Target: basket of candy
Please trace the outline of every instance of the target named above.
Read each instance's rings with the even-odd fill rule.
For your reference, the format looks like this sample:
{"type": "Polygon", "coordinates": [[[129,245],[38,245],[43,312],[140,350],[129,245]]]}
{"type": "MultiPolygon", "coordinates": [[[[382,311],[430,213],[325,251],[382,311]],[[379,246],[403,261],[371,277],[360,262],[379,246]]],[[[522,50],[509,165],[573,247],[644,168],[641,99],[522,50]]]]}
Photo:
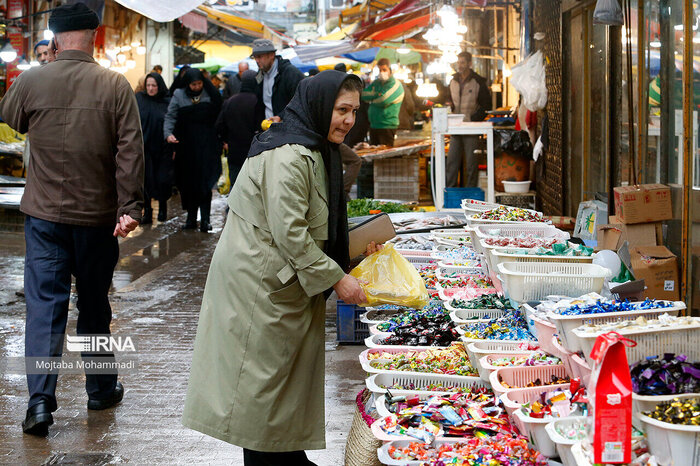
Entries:
{"type": "Polygon", "coordinates": [[[466,345],[466,349],[471,361],[473,361],[473,365],[478,368],[479,361],[485,356],[491,354],[507,354],[518,355],[527,354],[539,349],[536,342],[524,341],[479,340],[466,345]]]}
{"type": "Polygon", "coordinates": [[[411,373],[406,372],[389,371],[371,375],[365,381],[367,388],[377,396],[385,394],[389,391],[394,396],[432,395],[450,393],[460,393],[469,391],[473,388],[489,388],[488,384],[478,377],[468,376],[411,373]]]}
{"type": "Polygon", "coordinates": [[[648,357],[634,364],[630,368],[633,392],[633,412],[653,411],[658,404],[677,398],[700,397],[700,362],[696,360],[689,360],[685,354],[676,355],[672,353],[668,353],[661,355],[648,357]]]}
{"type": "Polygon", "coordinates": [[[359,357],[363,370],[369,373],[378,373],[391,371],[464,376],[477,377],[477,371],[472,365],[463,344],[457,341],[447,348],[412,348],[398,347],[386,349],[369,349],[362,352],[359,357]]]}
{"type": "Polygon", "coordinates": [[[449,310],[444,307],[442,301],[436,300],[431,300],[425,307],[419,310],[411,309],[406,309],[399,311],[395,314],[369,328],[370,334],[385,333],[395,332],[397,329],[404,328],[408,326],[421,326],[423,330],[434,326],[438,326],[446,322],[450,322],[449,310]]]}
{"type": "Polygon", "coordinates": [[[481,358],[478,363],[479,375],[485,380],[489,380],[490,374],[497,369],[504,367],[521,367],[544,366],[561,365],[562,363],[558,357],[549,355],[541,351],[533,351],[523,354],[515,354],[499,353],[489,354],[481,358]]]}
{"type": "Polygon", "coordinates": [[[556,451],[564,466],[577,466],[577,462],[572,452],[573,445],[582,440],[586,439],[588,435],[588,422],[586,418],[578,417],[567,417],[554,420],[545,425],[546,432],[551,440],[556,446],[556,451]]]}
{"type": "Polygon", "coordinates": [[[539,366],[501,367],[491,372],[489,379],[492,389],[498,397],[507,391],[520,388],[526,388],[551,385],[568,385],[570,382],[570,377],[566,372],[562,363],[557,365],[539,366]]]}
{"type": "Polygon", "coordinates": [[[540,213],[535,211],[517,208],[510,208],[503,206],[498,207],[498,208],[466,216],[467,224],[471,227],[487,224],[503,224],[508,225],[528,223],[534,223],[551,224],[551,221],[545,217],[540,213]]]}
{"type": "Polygon", "coordinates": [[[672,464],[676,466],[697,466],[700,462],[700,450],[698,446],[700,442],[700,397],[696,397],[683,399],[679,398],[659,404],[654,410],[636,414],[642,422],[647,435],[650,453],[655,456],[659,464],[672,464]]]}

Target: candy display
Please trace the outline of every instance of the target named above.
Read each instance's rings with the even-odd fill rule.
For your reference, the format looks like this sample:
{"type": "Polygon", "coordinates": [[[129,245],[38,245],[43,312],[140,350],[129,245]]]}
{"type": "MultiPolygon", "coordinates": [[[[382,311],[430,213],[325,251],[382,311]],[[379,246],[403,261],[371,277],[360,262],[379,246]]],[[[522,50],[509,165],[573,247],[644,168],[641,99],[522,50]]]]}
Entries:
{"type": "Polygon", "coordinates": [[[523,404],[519,411],[528,417],[540,419],[547,417],[560,418],[572,416],[586,416],[588,413],[588,399],[584,388],[580,387],[580,383],[578,379],[572,379],[569,389],[560,389],[549,392],[545,392],[540,395],[540,399],[530,403],[523,404]]]}
{"type": "Polygon", "coordinates": [[[543,381],[538,378],[534,381],[530,382],[523,386],[517,386],[508,384],[502,380],[498,380],[504,388],[510,388],[508,389],[517,388],[525,388],[542,386],[551,385],[556,385],[565,384],[570,382],[569,376],[559,377],[552,375],[549,381],[543,381]]]}
{"type": "Polygon", "coordinates": [[[509,300],[502,296],[494,293],[482,295],[467,301],[458,299],[454,299],[449,303],[453,308],[462,309],[512,309],[512,307],[509,300]]]}
{"type": "Polygon", "coordinates": [[[549,223],[549,220],[544,217],[541,213],[523,209],[501,206],[495,209],[472,215],[472,219],[490,220],[503,221],[526,222],[549,223]]]}
{"type": "Polygon", "coordinates": [[[652,418],[667,423],[683,425],[700,426],[700,396],[696,398],[684,399],[673,398],[673,400],[659,404],[653,411],[642,413],[652,418]]]}
{"type": "Polygon", "coordinates": [[[575,419],[572,423],[568,425],[558,424],[555,427],[555,431],[564,438],[568,440],[582,440],[587,438],[588,434],[588,427],[586,419],[575,419]]]}
{"type": "Polygon", "coordinates": [[[505,251],[508,254],[516,254],[520,255],[524,254],[529,255],[540,255],[582,257],[587,257],[592,255],[594,251],[593,248],[587,247],[583,245],[556,243],[549,247],[546,248],[541,246],[529,249],[517,249],[513,250],[509,249],[505,251]]]}
{"type": "Polygon", "coordinates": [[[402,384],[397,383],[389,386],[382,384],[378,385],[382,388],[390,390],[413,390],[443,392],[466,393],[472,390],[468,387],[462,387],[457,385],[447,384],[439,382],[435,382],[423,386],[417,387],[414,383],[402,384]]]}
{"type": "Polygon", "coordinates": [[[430,265],[424,266],[419,269],[419,274],[424,281],[427,289],[429,290],[434,289],[437,282],[437,278],[435,273],[437,269],[437,264],[433,264],[435,265],[430,265]]]}
{"type": "Polygon", "coordinates": [[[634,392],[643,395],[653,396],[658,395],[674,395],[688,393],[700,393],[700,362],[687,362],[687,357],[683,355],[666,354],[661,357],[656,356],[650,357],[631,366],[631,375],[634,392]]]}
{"type": "Polygon", "coordinates": [[[415,230],[428,229],[438,227],[445,228],[443,227],[459,226],[464,225],[464,222],[457,219],[449,215],[442,217],[410,218],[403,220],[399,220],[393,221],[393,223],[397,233],[409,232],[415,230]]]}
{"type": "Polygon", "coordinates": [[[436,316],[428,317],[423,316],[410,323],[398,325],[391,330],[393,333],[389,336],[380,340],[378,344],[385,345],[426,346],[448,346],[451,342],[459,340],[459,334],[455,329],[454,322],[450,319],[448,313],[436,316]]]}
{"type": "Polygon", "coordinates": [[[457,288],[489,288],[493,286],[492,282],[489,278],[476,276],[455,275],[452,277],[449,276],[444,279],[439,280],[440,285],[444,287],[457,288]]]}
{"type": "Polygon", "coordinates": [[[539,247],[546,248],[550,248],[560,240],[553,238],[544,238],[536,237],[533,235],[523,235],[516,237],[488,237],[484,239],[485,243],[491,246],[522,248],[535,248],[539,247]]]}
{"type": "Polygon", "coordinates": [[[646,299],[645,301],[637,303],[630,303],[629,300],[619,301],[604,301],[600,300],[592,304],[577,304],[565,309],[557,311],[562,315],[580,315],[630,311],[658,309],[673,307],[674,303],[667,301],[658,301],[651,299],[646,299]]]}
{"type": "Polygon", "coordinates": [[[538,452],[528,447],[527,439],[520,435],[500,433],[494,436],[478,435],[463,442],[446,443],[435,446],[416,442],[412,442],[405,448],[390,447],[388,452],[391,458],[398,460],[413,461],[422,461],[425,465],[446,466],[474,466],[478,465],[491,466],[547,466],[548,460],[538,452]]]}
{"type": "Polygon", "coordinates": [[[430,251],[434,248],[435,244],[433,241],[424,237],[415,235],[401,237],[398,236],[391,240],[389,242],[394,244],[397,249],[407,250],[430,251]]]}
{"type": "Polygon", "coordinates": [[[455,342],[450,347],[443,349],[430,349],[423,351],[410,351],[399,353],[378,352],[370,353],[369,358],[373,367],[382,370],[404,371],[452,375],[469,376],[477,375],[477,371],[471,364],[464,345],[460,342],[455,342]]]}
{"type": "Polygon", "coordinates": [[[440,260],[444,262],[452,263],[456,261],[475,260],[479,258],[477,252],[469,246],[461,246],[445,251],[441,251],[433,252],[432,255],[435,258],[440,260]]]}
{"type": "Polygon", "coordinates": [[[641,316],[634,320],[629,320],[596,324],[586,324],[578,328],[584,332],[591,333],[625,330],[649,330],[663,328],[682,326],[700,326],[700,317],[683,316],[681,317],[672,316],[668,314],[663,314],[656,319],[647,319],[641,316]]]}
{"type": "Polygon", "coordinates": [[[524,367],[536,366],[557,365],[562,363],[561,359],[555,356],[552,356],[542,352],[535,352],[535,353],[524,355],[518,355],[507,357],[501,357],[490,361],[490,365],[498,367],[515,366],[526,366],[524,367]]]}
{"type": "MultiPolygon", "coordinates": [[[[383,332],[394,332],[396,328],[403,326],[419,324],[422,319],[428,319],[431,325],[437,325],[450,321],[449,313],[444,307],[441,300],[431,300],[427,306],[420,310],[416,310],[408,309],[388,317],[385,322],[378,324],[377,329],[383,332]]],[[[427,325],[424,321],[421,325],[427,325]]]]}
{"type": "Polygon", "coordinates": [[[422,400],[417,396],[392,398],[387,393],[386,400],[388,410],[393,414],[380,421],[380,427],[389,434],[408,435],[430,443],[437,436],[454,436],[458,437],[471,436],[476,432],[513,434],[513,428],[509,422],[507,414],[491,391],[485,388],[475,388],[468,392],[441,396],[437,395],[422,400]]]}
{"type": "Polygon", "coordinates": [[[525,318],[523,314],[520,310],[511,310],[502,316],[486,322],[468,323],[461,326],[464,330],[464,336],[471,339],[515,340],[535,340],[534,336],[529,332],[525,318]]]}

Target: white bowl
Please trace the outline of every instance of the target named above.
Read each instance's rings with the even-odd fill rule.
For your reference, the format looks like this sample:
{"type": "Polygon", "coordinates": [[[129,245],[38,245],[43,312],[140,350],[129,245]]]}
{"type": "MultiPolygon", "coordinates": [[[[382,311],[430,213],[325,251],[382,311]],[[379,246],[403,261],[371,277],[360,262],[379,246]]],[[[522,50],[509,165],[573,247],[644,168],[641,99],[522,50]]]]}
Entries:
{"type": "Polygon", "coordinates": [[[530,186],[531,181],[506,181],[502,181],[506,193],[528,193],[530,186]]]}

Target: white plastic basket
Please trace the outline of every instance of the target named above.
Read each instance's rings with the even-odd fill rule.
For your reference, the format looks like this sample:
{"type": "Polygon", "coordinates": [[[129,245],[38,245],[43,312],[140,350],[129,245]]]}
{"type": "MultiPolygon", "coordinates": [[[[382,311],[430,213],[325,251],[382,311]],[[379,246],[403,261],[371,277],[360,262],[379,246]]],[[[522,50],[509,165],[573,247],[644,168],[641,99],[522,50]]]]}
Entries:
{"type": "Polygon", "coordinates": [[[679,425],[662,422],[639,413],[636,416],[642,421],[648,442],[649,452],[655,456],[659,464],[671,464],[675,466],[697,466],[700,462],[700,426],[679,425]]]}
{"type": "Polygon", "coordinates": [[[552,337],[556,332],[556,326],[552,323],[539,317],[534,308],[525,302],[522,307],[531,333],[536,336],[540,346],[545,352],[552,354],[555,350],[552,345],[552,337]]]}
{"type": "Polygon", "coordinates": [[[440,280],[446,280],[444,281],[455,280],[461,278],[467,278],[473,276],[484,278],[483,270],[480,266],[470,267],[459,267],[454,266],[450,267],[438,267],[436,270],[436,277],[440,280]],[[448,275],[457,273],[457,277],[451,277],[448,275]]]}
{"type": "Polygon", "coordinates": [[[499,397],[507,412],[510,416],[524,404],[533,402],[540,399],[540,394],[561,389],[566,389],[570,384],[564,385],[552,385],[537,387],[532,387],[509,390],[499,397]]]}
{"type": "MultiPolygon", "coordinates": [[[[425,461],[410,461],[393,459],[389,453],[389,449],[393,447],[400,448],[406,448],[412,443],[417,441],[415,438],[410,440],[394,440],[386,442],[383,446],[377,449],[378,458],[383,465],[394,466],[420,466],[425,465],[425,461]]],[[[441,438],[435,440],[433,444],[438,449],[441,445],[449,443],[464,442],[465,438],[441,438]]]]}
{"type": "MultiPolygon", "coordinates": [[[[442,347],[430,347],[408,346],[382,346],[377,348],[370,348],[361,352],[358,357],[362,368],[365,372],[372,374],[377,374],[387,372],[419,374],[426,374],[421,372],[399,371],[389,371],[382,369],[378,369],[371,365],[372,362],[386,362],[387,359],[378,358],[370,360],[369,358],[370,354],[385,353],[393,354],[410,353],[420,353],[430,349],[446,349],[442,347]]],[[[437,375],[447,375],[445,374],[434,374],[437,375]]],[[[462,378],[467,376],[458,376],[462,378]]]]}
{"type": "Polygon", "coordinates": [[[522,348],[529,343],[536,343],[534,342],[503,340],[480,340],[467,338],[463,336],[460,339],[464,342],[471,364],[478,370],[479,359],[487,354],[492,353],[507,353],[512,351],[516,352],[513,354],[519,354],[524,351],[522,348]]]}
{"type": "Polygon", "coordinates": [[[658,404],[672,400],[676,398],[683,400],[683,399],[696,398],[700,398],[700,393],[691,393],[671,395],[665,395],[649,396],[632,393],[633,405],[633,414],[648,412],[654,410],[658,404]]]}
{"type": "Polygon", "coordinates": [[[516,410],[513,416],[513,422],[523,435],[527,437],[533,448],[548,457],[557,457],[557,451],[555,443],[553,442],[545,429],[546,425],[556,419],[551,417],[541,418],[532,418],[526,415],[519,410],[516,410]]]}
{"type": "Polygon", "coordinates": [[[466,243],[470,237],[468,228],[460,227],[462,228],[446,229],[441,229],[431,230],[429,234],[432,238],[445,239],[461,243],[466,243]]]}
{"type": "Polygon", "coordinates": [[[419,269],[425,266],[438,263],[435,259],[432,259],[430,255],[424,256],[425,255],[410,256],[404,255],[404,258],[410,263],[417,269],[419,269]]]}
{"type": "Polygon", "coordinates": [[[388,390],[381,385],[387,386],[400,385],[405,386],[414,385],[417,389],[389,389],[394,396],[404,396],[422,395],[429,396],[455,392],[453,390],[435,391],[421,390],[431,384],[442,383],[440,384],[461,388],[483,387],[490,388],[489,384],[478,377],[436,374],[417,373],[397,371],[385,371],[369,376],[365,381],[367,388],[377,396],[385,394],[388,390]]]}
{"type": "MultiPolygon", "coordinates": [[[[516,356],[512,353],[492,353],[482,357],[478,362],[479,368],[479,374],[482,379],[486,381],[490,381],[490,374],[494,371],[503,367],[512,367],[510,366],[495,366],[491,363],[496,359],[509,357],[516,356]]],[[[535,353],[535,351],[530,351],[526,352],[523,352],[522,355],[526,355],[535,353]]]]}
{"type": "Polygon", "coordinates": [[[564,466],[579,466],[572,452],[572,447],[580,440],[570,440],[559,434],[556,429],[559,425],[566,429],[580,422],[586,422],[586,418],[574,416],[576,417],[571,417],[555,419],[545,425],[545,429],[550,438],[555,445],[559,458],[564,466]]]}
{"type": "Polygon", "coordinates": [[[535,222],[513,221],[494,220],[478,219],[473,218],[469,215],[466,216],[467,225],[473,228],[477,226],[486,225],[517,225],[515,226],[538,224],[551,225],[551,220],[546,220],[542,222],[535,222]]]}
{"type": "Polygon", "coordinates": [[[430,257],[432,250],[408,249],[403,249],[395,248],[396,252],[407,258],[410,257],[430,257]]]}
{"type": "MultiPolygon", "coordinates": [[[[636,342],[636,346],[625,348],[629,366],[649,356],[660,355],[666,353],[685,354],[691,361],[700,361],[700,325],[686,325],[682,326],[648,329],[622,329],[616,330],[619,334],[636,342]]],[[[605,332],[590,333],[584,331],[581,327],[573,330],[574,335],[579,339],[583,354],[588,362],[592,364],[590,354],[597,336],[605,332]]],[[[700,318],[693,319],[700,322],[700,318]]]]}
{"type": "Polygon", "coordinates": [[[573,354],[569,359],[570,363],[570,367],[572,372],[572,377],[578,377],[581,381],[584,386],[589,387],[590,379],[592,373],[592,369],[590,365],[582,357],[577,354],[573,354]]]}
{"type": "Polygon", "coordinates": [[[592,292],[601,292],[605,279],[611,275],[609,269],[593,264],[535,262],[531,263],[502,263],[498,265],[498,273],[503,283],[504,288],[512,301],[521,303],[534,300],[540,301],[550,295],[579,296],[592,292]]]}
{"type": "Polygon", "coordinates": [[[386,320],[381,320],[376,318],[379,313],[390,313],[397,314],[403,311],[401,310],[382,310],[370,307],[368,307],[365,312],[360,317],[360,321],[366,324],[371,325],[375,325],[383,322],[386,320]]]}
{"type": "Polygon", "coordinates": [[[461,207],[465,212],[466,215],[476,213],[484,212],[498,208],[502,206],[501,204],[493,203],[471,199],[462,199],[461,203],[461,207]]]}
{"type": "Polygon", "coordinates": [[[477,252],[484,254],[485,252],[482,247],[480,240],[489,237],[518,237],[524,235],[530,235],[541,238],[556,238],[563,241],[570,239],[570,235],[566,232],[562,231],[551,225],[541,224],[523,224],[521,225],[481,225],[473,227],[472,238],[472,244],[477,252]]]}
{"type": "Polygon", "coordinates": [[[573,332],[574,329],[588,323],[597,324],[627,320],[636,320],[640,315],[648,319],[656,319],[661,314],[666,313],[676,316],[680,310],[686,309],[685,303],[680,301],[673,302],[673,307],[661,309],[634,310],[618,312],[578,315],[563,315],[549,311],[547,314],[548,319],[555,324],[562,343],[566,349],[573,352],[582,351],[581,343],[573,332]]]}
{"type": "MultiPolygon", "coordinates": [[[[490,373],[489,381],[494,392],[498,397],[505,393],[505,392],[520,388],[528,388],[526,385],[538,379],[544,382],[550,380],[552,376],[563,377],[568,376],[563,365],[557,365],[529,366],[523,366],[501,367],[490,373]],[[501,382],[507,383],[511,388],[505,387],[501,382]]],[[[569,382],[562,384],[552,384],[554,385],[567,386],[569,382]]]]}
{"type": "Polygon", "coordinates": [[[389,348],[404,349],[408,348],[417,349],[435,349],[437,348],[444,349],[448,347],[428,346],[413,346],[391,345],[383,345],[379,343],[379,341],[392,335],[391,333],[378,333],[380,334],[371,335],[365,339],[365,345],[369,348],[374,348],[385,349],[389,348]]]}
{"type": "Polygon", "coordinates": [[[496,288],[462,288],[444,287],[438,282],[436,285],[436,290],[438,291],[438,295],[441,300],[448,302],[454,299],[461,299],[468,300],[486,294],[496,293],[496,288]]]}
{"type": "MultiPolygon", "coordinates": [[[[556,255],[535,255],[527,254],[522,252],[516,253],[510,251],[511,248],[505,248],[497,247],[490,250],[491,262],[495,269],[499,263],[510,262],[555,262],[578,263],[592,263],[595,256],[578,256],[556,255]]],[[[523,251],[525,248],[514,248],[517,250],[523,251]]]]}
{"type": "Polygon", "coordinates": [[[451,319],[457,324],[473,323],[480,321],[486,321],[503,316],[506,311],[501,309],[461,309],[452,307],[447,301],[443,305],[450,313],[451,319]]]}

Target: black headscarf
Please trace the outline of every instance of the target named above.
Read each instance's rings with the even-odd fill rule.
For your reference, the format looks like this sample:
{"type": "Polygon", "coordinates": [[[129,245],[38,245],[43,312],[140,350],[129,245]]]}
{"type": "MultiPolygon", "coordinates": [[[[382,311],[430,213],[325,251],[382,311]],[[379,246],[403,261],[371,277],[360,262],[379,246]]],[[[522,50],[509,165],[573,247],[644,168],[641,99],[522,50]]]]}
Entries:
{"type": "Polygon", "coordinates": [[[240,75],[241,83],[241,87],[239,92],[244,93],[244,92],[251,93],[256,93],[257,85],[256,77],[257,73],[251,70],[246,70],[240,75]]]}
{"type": "Polygon", "coordinates": [[[343,182],[343,169],[338,144],[332,143],[327,139],[335,102],[341,86],[345,80],[354,79],[361,83],[359,77],[332,70],[322,72],[310,79],[303,80],[299,83],[294,96],[281,115],[282,122],[271,126],[269,130],[259,134],[254,138],[249,154],[249,158],[264,152],[288,144],[298,144],[321,152],[329,180],[329,198],[328,239],[325,252],[345,271],[349,264],[347,220],[347,207],[345,202],[343,182]]]}
{"type": "Polygon", "coordinates": [[[152,73],[147,74],[144,82],[144,88],[148,78],[152,78],[157,82],[158,91],[155,96],[149,96],[145,90],[143,92],[146,98],[149,98],[158,101],[162,100],[166,97],[168,93],[168,89],[161,75],[155,72],[150,72],[152,73]]]}
{"type": "Polygon", "coordinates": [[[185,93],[190,97],[195,97],[200,95],[204,90],[208,94],[217,114],[220,109],[223,102],[223,98],[217,88],[213,85],[209,79],[205,78],[202,72],[198,69],[190,68],[183,77],[182,81],[184,84],[185,93]],[[196,81],[203,81],[203,88],[200,92],[195,92],[190,89],[189,85],[196,81]]]}
{"type": "Polygon", "coordinates": [[[183,78],[186,72],[190,69],[190,65],[185,65],[179,70],[178,74],[174,80],[169,89],[169,95],[172,96],[175,90],[181,88],[185,87],[183,82],[183,78]]]}

